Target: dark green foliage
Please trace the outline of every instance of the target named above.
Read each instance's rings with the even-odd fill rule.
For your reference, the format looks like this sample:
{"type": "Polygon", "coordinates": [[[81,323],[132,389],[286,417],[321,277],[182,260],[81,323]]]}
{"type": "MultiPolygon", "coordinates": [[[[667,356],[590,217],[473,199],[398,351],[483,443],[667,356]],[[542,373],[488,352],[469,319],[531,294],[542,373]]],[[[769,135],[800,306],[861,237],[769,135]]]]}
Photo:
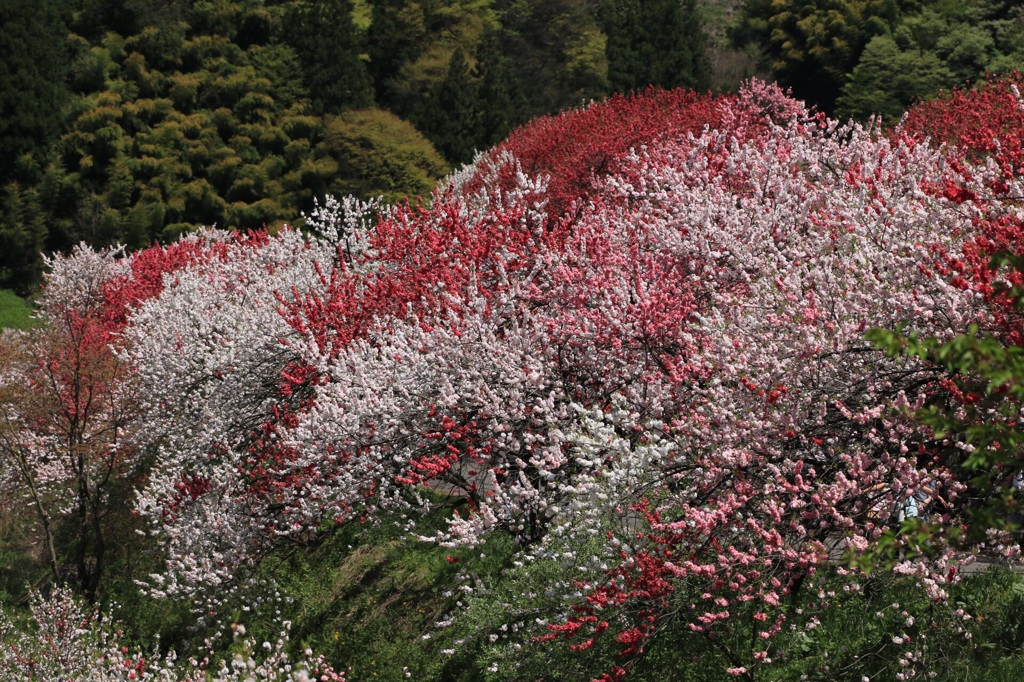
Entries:
{"type": "Polygon", "coordinates": [[[460,48],[470,66],[483,34],[496,22],[491,0],[437,0],[430,2],[404,2],[392,0],[371,0],[372,22],[368,28],[369,67],[374,83],[378,105],[406,118],[416,118],[420,102],[427,97],[434,85],[446,77],[452,56],[460,48]]]}
{"type": "Polygon", "coordinates": [[[792,87],[796,96],[818,104],[828,112],[863,119],[876,112],[894,123],[905,109],[918,100],[990,74],[1024,67],[1024,7],[1005,0],[968,0],[956,3],[945,0],[831,0],[822,3],[803,0],[750,0],[741,26],[732,33],[739,44],[756,45],[763,51],[765,61],[783,84],[792,87]]]}
{"type": "Polygon", "coordinates": [[[40,255],[44,249],[47,233],[43,211],[36,192],[25,188],[15,182],[11,182],[0,190],[0,274],[0,287],[12,287],[21,295],[29,295],[32,284],[38,281],[41,275],[42,265],[40,255]]]}
{"type": "Polygon", "coordinates": [[[323,125],[309,110],[305,73],[296,50],[281,40],[283,8],[220,1],[196,3],[189,14],[190,24],[172,22],[161,28],[148,27],[126,38],[107,32],[100,44],[78,50],[76,86],[83,92],[72,111],[72,123],[58,145],[58,172],[73,189],[51,216],[49,247],[65,249],[81,238],[98,245],[121,241],[135,248],[204,225],[252,228],[295,220],[325,189],[325,177],[337,168],[316,162],[327,153],[320,147],[323,125]],[[149,59],[159,52],[163,71],[149,59]]]}
{"type": "Polygon", "coordinates": [[[518,79],[523,83],[531,117],[579,105],[608,93],[608,66],[605,54],[606,36],[598,26],[586,0],[548,0],[544,2],[533,2],[529,0],[495,0],[494,6],[498,10],[501,21],[500,45],[518,79]]]}
{"type": "Polygon", "coordinates": [[[898,18],[901,3],[893,0],[749,0],[743,23],[734,36],[740,42],[755,42],[763,49],[768,65],[785,85],[792,88],[795,96],[831,112],[845,80],[845,76],[856,64],[864,47],[873,36],[884,33],[898,18]]]}
{"type": "Polygon", "coordinates": [[[190,19],[190,6],[210,4],[201,1],[195,2],[188,0],[82,0],[78,3],[64,2],[65,6],[74,4],[78,5],[72,28],[78,34],[98,43],[107,32],[113,32],[124,36],[136,34],[149,27],[160,31],[171,30],[190,19]]]}
{"type": "Polygon", "coordinates": [[[707,55],[706,40],[694,0],[605,0],[601,7],[602,26],[607,35],[608,82],[611,89],[618,92],[641,90],[650,84],[665,88],[685,87],[705,90],[710,84],[711,70],[707,55]]]}
{"type": "Polygon", "coordinates": [[[836,105],[841,115],[863,120],[874,114],[880,114],[888,123],[895,123],[911,104],[934,93],[958,80],[951,69],[935,54],[914,49],[902,50],[892,36],[882,35],[874,38],[869,42],[843,91],[836,105]]]}
{"type": "Polygon", "coordinates": [[[279,109],[283,105],[290,108],[308,96],[308,90],[303,84],[304,74],[297,49],[282,43],[270,43],[272,44],[251,47],[247,52],[248,57],[256,72],[257,77],[267,79],[270,83],[269,93],[274,99],[279,109]]]}
{"type": "Polygon", "coordinates": [[[433,142],[449,161],[458,163],[470,160],[474,150],[481,150],[499,141],[515,125],[527,121],[528,102],[523,95],[519,71],[506,55],[507,35],[492,8],[491,0],[448,0],[444,2],[392,2],[388,0],[375,0],[368,39],[371,71],[380,105],[414,122],[433,142]]]}
{"type": "MultiPolygon", "coordinates": [[[[426,195],[451,163],[467,162],[533,116],[575,106],[609,94],[607,40],[591,0],[87,0],[0,0],[0,196],[0,284],[28,293],[41,273],[40,251],[66,251],[83,239],[96,247],[121,242],[133,249],[207,225],[243,229],[294,222],[326,193],[350,191],[399,199],[404,192],[426,195]],[[366,112],[376,104],[404,120],[366,112]],[[349,111],[365,112],[352,118],[334,118],[349,111]],[[367,150],[384,150],[384,158],[373,158],[367,150]]],[[[614,67],[617,88],[644,83],[706,87],[706,63],[693,1],[630,2],[631,31],[641,33],[642,57],[614,67]]]]}
{"type": "Polygon", "coordinates": [[[906,16],[892,27],[891,33],[877,37],[869,43],[844,88],[837,107],[842,114],[862,119],[873,113],[881,113],[893,122],[913,103],[965,82],[982,78],[986,73],[1021,68],[1024,64],[1024,17],[1019,6],[1011,8],[1007,3],[977,0],[967,3],[936,3],[906,16]]]}
{"type": "Polygon", "coordinates": [[[30,180],[45,161],[46,148],[59,132],[63,117],[63,109],[70,95],[64,83],[69,66],[69,53],[66,37],[67,33],[61,14],[62,3],[55,0],[0,0],[0,125],[0,187],[13,179],[30,180]]]}
{"type": "MultiPolygon", "coordinates": [[[[370,61],[369,66],[379,105],[401,112],[403,107],[401,78],[403,67],[415,61],[424,50],[424,42],[427,38],[427,29],[421,3],[409,2],[402,0],[369,0],[372,7],[372,21],[368,34],[369,55],[370,61]]],[[[406,108],[410,103],[404,102],[406,108]]]]}
{"type": "Polygon", "coordinates": [[[360,57],[364,47],[352,22],[352,3],[347,0],[293,2],[290,10],[289,39],[299,55],[303,67],[304,81],[318,113],[338,113],[347,109],[365,108],[373,105],[373,90],[366,64],[360,57]]]}
{"type": "Polygon", "coordinates": [[[477,63],[473,73],[479,82],[477,100],[480,110],[478,145],[484,149],[501,141],[513,127],[526,122],[527,105],[521,82],[516,77],[500,47],[498,32],[492,29],[485,32],[477,54],[477,63]]]}
{"type": "Polygon", "coordinates": [[[452,57],[446,78],[436,83],[422,103],[414,120],[418,127],[431,141],[440,153],[448,160],[457,163],[465,163],[471,161],[477,148],[477,141],[482,139],[478,90],[478,85],[472,78],[462,50],[457,48],[452,57]]]}

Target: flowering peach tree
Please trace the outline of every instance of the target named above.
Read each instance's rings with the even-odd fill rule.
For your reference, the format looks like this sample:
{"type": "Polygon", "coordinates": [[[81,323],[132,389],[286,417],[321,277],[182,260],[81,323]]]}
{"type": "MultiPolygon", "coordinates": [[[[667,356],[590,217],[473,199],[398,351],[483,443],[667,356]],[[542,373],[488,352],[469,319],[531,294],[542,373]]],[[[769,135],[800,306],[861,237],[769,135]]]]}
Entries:
{"type": "MultiPolygon", "coordinates": [[[[835,598],[822,588],[824,574],[836,574],[854,594],[865,577],[857,558],[894,533],[917,500],[942,498],[931,518],[945,524],[960,524],[969,483],[960,466],[973,445],[915,419],[917,410],[966,401],[947,367],[923,355],[889,354],[864,338],[871,328],[946,342],[973,328],[998,332],[1002,343],[1018,344],[1017,314],[993,283],[988,257],[1021,234],[1020,173],[1000,146],[941,146],[913,114],[893,133],[832,120],[755,81],[734,97],[650,92],[537,121],[456,174],[425,206],[329,201],[306,218],[310,230],[231,236],[213,231],[111,262],[104,319],[116,332],[113,357],[129,370],[135,417],[123,437],[148,463],[135,507],[167,554],[166,569],[146,581],[155,596],[192,595],[235,585],[270,549],[288,543],[301,546],[342,525],[397,514],[411,534],[467,554],[497,532],[513,537],[521,550],[510,572],[566,560],[575,571],[543,586],[528,630],[537,641],[565,640],[576,650],[616,651],[604,679],[620,679],[670,624],[720,647],[741,621],[755,633],[750,642],[729,648],[727,673],[752,679],[770,660],[779,633],[814,629],[819,612],[793,608],[808,593],[821,611],[835,598]],[[452,496],[464,501],[441,532],[420,533],[418,515],[452,496]]],[[[895,572],[914,578],[927,597],[941,606],[973,550],[937,537],[925,553],[905,534],[895,572]]],[[[52,281],[72,281],[100,255],[84,251],[55,265],[52,281]]],[[[935,664],[904,632],[906,676],[935,664]]],[[[1019,117],[1019,98],[1007,83],[995,100],[1019,117]]]]}
{"type": "Polygon", "coordinates": [[[94,598],[103,572],[106,549],[104,527],[111,485],[130,469],[135,453],[125,436],[135,416],[130,394],[131,372],[115,355],[117,327],[105,317],[104,286],[125,270],[112,251],[100,253],[79,249],[74,256],[49,261],[55,272],[39,300],[41,327],[21,332],[5,332],[0,338],[0,492],[5,504],[25,506],[36,527],[53,582],[74,581],[88,598],[94,598]],[[55,539],[64,524],[72,529],[70,547],[59,550],[55,539]],[[73,275],[65,265],[74,261],[73,275]]]}

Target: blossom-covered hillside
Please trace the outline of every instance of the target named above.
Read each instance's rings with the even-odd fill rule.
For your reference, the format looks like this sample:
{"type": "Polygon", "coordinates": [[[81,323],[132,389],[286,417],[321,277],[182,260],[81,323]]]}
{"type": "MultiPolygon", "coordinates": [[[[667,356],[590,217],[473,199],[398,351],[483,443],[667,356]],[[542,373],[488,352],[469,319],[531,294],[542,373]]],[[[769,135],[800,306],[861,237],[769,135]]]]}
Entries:
{"type": "MultiPolygon", "coordinates": [[[[901,544],[895,566],[946,613],[941,627],[957,629],[965,615],[947,600],[974,548],[934,531],[925,553],[900,523],[915,514],[943,526],[964,524],[976,493],[962,464],[971,447],[918,422],[917,409],[971,402],[940,364],[878,348],[865,338],[873,328],[944,342],[978,328],[1011,345],[1020,343],[1019,316],[1003,284],[1020,280],[990,264],[992,254],[1021,247],[1020,99],[1009,78],[923,106],[892,133],[831,120],[758,81],[731,97],[652,91],[537,120],[451,177],[424,207],[330,199],[306,220],[314,230],[239,235],[209,231],[136,253],[80,251],[53,260],[41,308],[51,334],[14,336],[4,343],[33,346],[0,374],[3,386],[28,386],[55,408],[25,410],[21,391],[4,392],[2,486],[55,502],[36,506],[44,526],[69,518],[82,527],[80,587],[95,594],[103,486],[120,477],[136,486],[135,509],[167,560],[141,587],[153,599],[190,599],[212,611],[281,545],[311,546],[343,527],[398,517],[409,535],[448,547],[451,562],[468,562],[495,534],[510,537],[518,549],[504,578],[536,586],[502,603],[512,626],[541,648],[562,640],[574,650],[595,650],[607,680],[624,678],[665,631],[683,632],[729,651],[726,672],[753,680],[771,669],[777,638],[814,629],[835,601],[835,580],[856,595],[878,541],[901,544]],[[421,532],[420,519],[461,500],[440,531],[421,532]],[[956,113],[983,103],[1000,115],[967,120],[956,113]],[[96,363],[89,397],[78,391],[87,363],[96,363]],[[83,339],[88,355],[69,354],[67,339],[83,339]],[[734,640],[740,623],[752,636],[734,640]]],[[[901,674],[923,673],[942,665],[906,617],[889,635],[901,645],[901,674]]],[[[466,582],[464,608],[499,594],[466,582]]],[[[1009,553],[1008,536],[994,533],[992,546],[1009,553]]],[[[1020,465],[1006,458],[1006,482],[1020,465]]]]}

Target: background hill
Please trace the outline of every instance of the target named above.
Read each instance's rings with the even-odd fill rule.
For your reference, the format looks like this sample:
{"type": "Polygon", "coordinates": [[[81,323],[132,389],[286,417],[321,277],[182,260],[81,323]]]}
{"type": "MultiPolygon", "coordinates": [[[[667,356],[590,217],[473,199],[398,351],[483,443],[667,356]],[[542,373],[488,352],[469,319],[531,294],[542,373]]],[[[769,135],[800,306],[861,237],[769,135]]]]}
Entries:
{"type": "Polygon", "coordinates": [[[81,241],[97,246],[121,243],[135,249],[209,225],[238,230],[301,224],[316,198],[349,193],[395,199],[428,195],[435,181],[534,117],[649,85],[730,91],[751,74],[776,80],[828,113],[862,119],[879,112],[892,121],[916,99],[1022,63],[1024,21],[1017,3],[999,0],[884,2],[774,2],[727,0],[445,0],[421,2],[402,0],[176,0],[160,3],[143,0],[3,0],[0,30],[0,158],[0,286],[26,296],[40,280],[43,252],[65,252],[81,241]]]}
{"type": "Polygon", "coordinates": [[[133,249],[204,226],[249,229],[295,222],[327,193],[396,198],[426,196],[439,178],[532,117],[647,84],[706,88],[711,84],[704,35],[694,3],[474,0],[415,2],[381,0],[281,1],[176,1],[4,0],[0,44],[5,66],[0,78],[0,208],[0,285],[25,294],[39,281],[41,251],[65,251],[81,240],[97,246],[123,242],[133,249]]]}

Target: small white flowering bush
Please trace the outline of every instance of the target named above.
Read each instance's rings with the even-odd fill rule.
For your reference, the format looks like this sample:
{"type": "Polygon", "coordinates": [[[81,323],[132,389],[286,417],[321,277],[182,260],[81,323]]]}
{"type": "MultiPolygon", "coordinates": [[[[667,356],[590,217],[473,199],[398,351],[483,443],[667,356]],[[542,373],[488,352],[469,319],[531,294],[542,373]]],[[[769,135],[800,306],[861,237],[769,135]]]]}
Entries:
{"type": "Polygon", "coordinates": [[[122,642],[122,632],[102,619],[97,610],[88,608],[64,586],[45,598],[35,591],[31,596],[31,620],[27,623],[16,623],[0,612],[0,682],[17,682],[35,680],[42,682],[109,682],[129,680],[154,680],[162,682],[280,682],[344,681],[344,677],[307,649],[301,658],[293,660],[287,652],[290,623],[284,623],[276,641],[260,643],[244,637],[244,627],[236,625],[234,655],[228,660],[218,659],[209,651],[184,655],[156,650],[148,653],[132,650],[122,642]]]}

